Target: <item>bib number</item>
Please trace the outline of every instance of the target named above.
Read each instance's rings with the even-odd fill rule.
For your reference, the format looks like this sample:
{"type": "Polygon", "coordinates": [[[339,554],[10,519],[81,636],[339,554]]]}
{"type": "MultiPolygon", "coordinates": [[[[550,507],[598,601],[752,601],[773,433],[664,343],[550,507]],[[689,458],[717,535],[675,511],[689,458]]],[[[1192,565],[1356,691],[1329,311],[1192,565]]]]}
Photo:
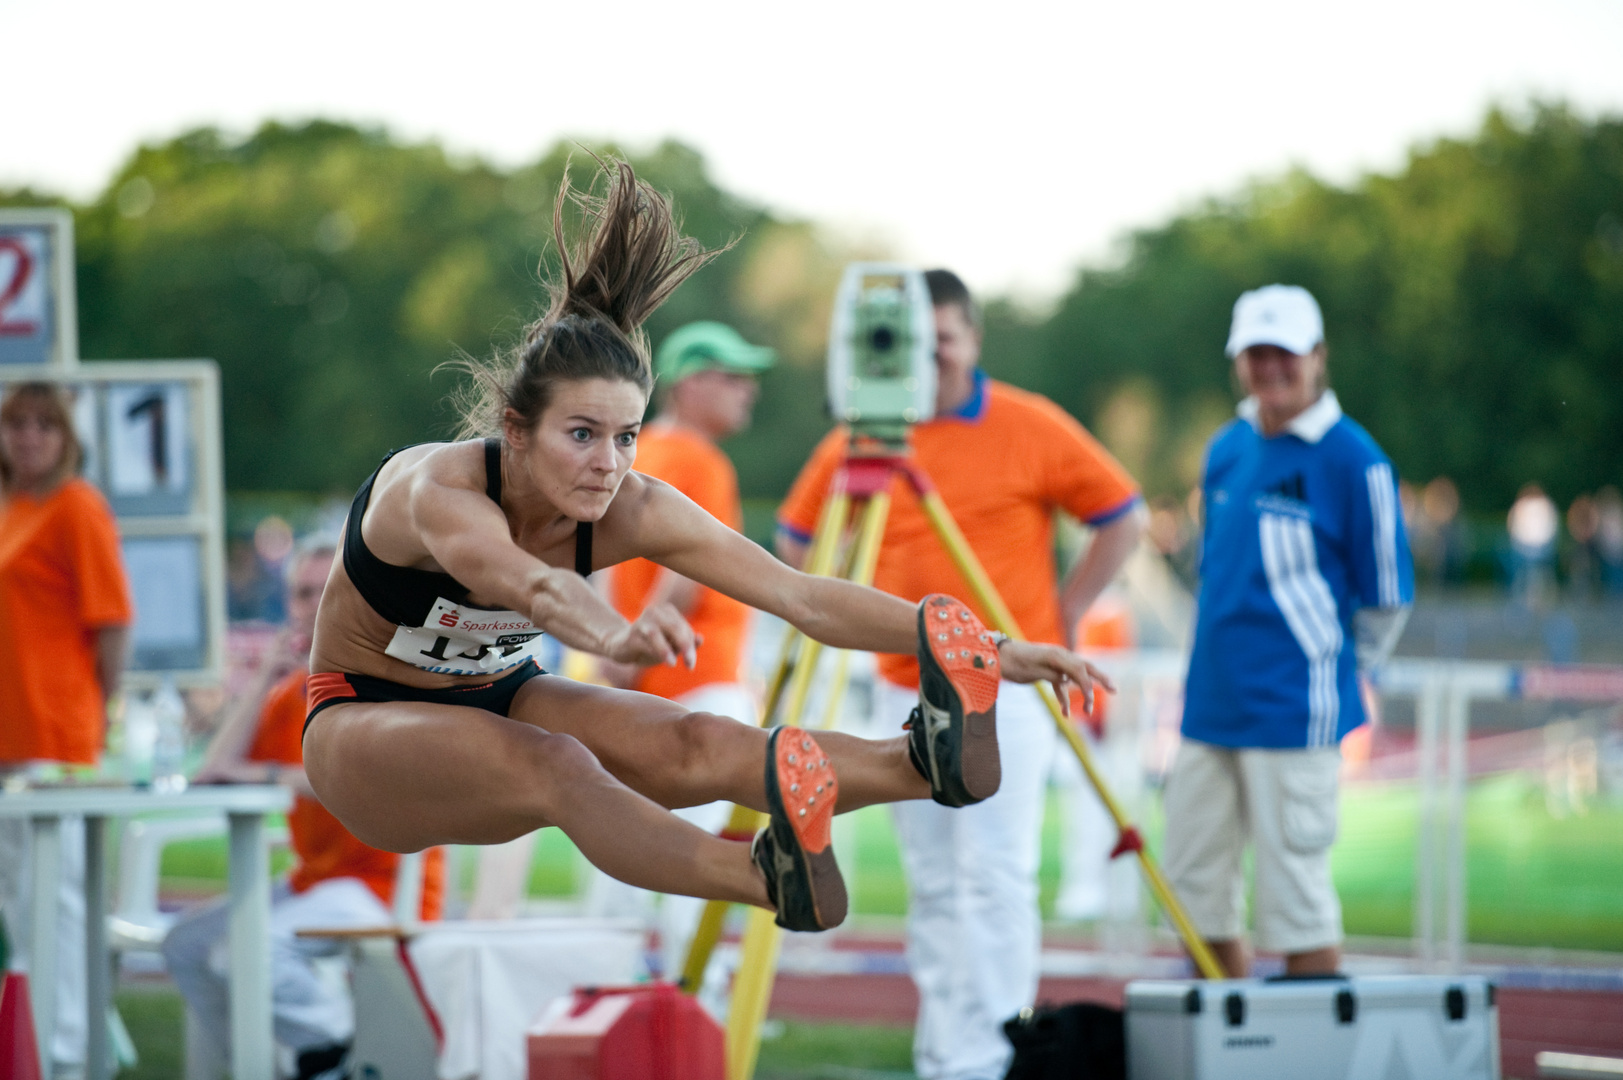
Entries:
{"type": "Polygon", "coordinates": [[[542,631],[518,612],[470,608],[439,598],[423,627],[398,627],[385,654],[429,672],[447,674],[492,674],[513,668],[531,658],[537,650],[542,631]]]}

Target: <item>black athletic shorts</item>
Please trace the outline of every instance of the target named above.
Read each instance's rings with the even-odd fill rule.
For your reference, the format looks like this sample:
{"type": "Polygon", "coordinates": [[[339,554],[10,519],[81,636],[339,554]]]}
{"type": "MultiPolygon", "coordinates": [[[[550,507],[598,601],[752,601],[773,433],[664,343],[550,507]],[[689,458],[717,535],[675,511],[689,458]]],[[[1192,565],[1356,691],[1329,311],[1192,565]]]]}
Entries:
{"type": "Polygon", "coordinates": [[[508,715],[519,688],[531,679],[546,673],[531,658],[511,672],[490,683],[429,689],[419,688],[365,675],[328,672],[312,674],[307,681],[307,717],[304,727],[306,731],[314,717],[324,708],[349,701],[370,702],[415,701],[479,708],[504,716],[508,715]]]}

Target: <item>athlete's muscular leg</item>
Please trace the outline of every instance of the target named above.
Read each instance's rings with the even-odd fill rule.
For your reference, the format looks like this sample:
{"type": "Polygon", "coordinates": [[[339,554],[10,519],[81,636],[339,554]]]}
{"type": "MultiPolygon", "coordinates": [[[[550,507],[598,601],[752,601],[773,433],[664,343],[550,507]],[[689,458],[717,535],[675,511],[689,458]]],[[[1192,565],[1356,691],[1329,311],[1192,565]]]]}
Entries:
{"type": "Polygon", "coordinates": [[[432,703],[344,703],[324,710],[311,724],[304,743],[306,773],[321,800],[361,841],[389,851],[413,851],[441,843],[490,844],[504,842],[548,824],[559,826],[594,865],[622,881],[653,890],[768,906],[764,883],[750,861],[748,845],[716,838],[673,815],[612,777],[579,741],[475,709],[432,703]]]}
{"type": "MultiPolygon", "coordinates": [[[[571,735],[585,745],[610,773],[635,790],[666,807],[677,808],[723,799],[765,811],[764,768],[767,732],[726,717],[690,712],[670,700],[629,691],[615,690],[545,675],[523,684],[511,710],[511,717],[554,733],[571,735]]],[[[909,761],[906,737],[876,742],[840,733],[818,731],[814,735],[833,765],[839,781],[838,813],[872,804],[930,797],[929,785],[909,761]]]]}

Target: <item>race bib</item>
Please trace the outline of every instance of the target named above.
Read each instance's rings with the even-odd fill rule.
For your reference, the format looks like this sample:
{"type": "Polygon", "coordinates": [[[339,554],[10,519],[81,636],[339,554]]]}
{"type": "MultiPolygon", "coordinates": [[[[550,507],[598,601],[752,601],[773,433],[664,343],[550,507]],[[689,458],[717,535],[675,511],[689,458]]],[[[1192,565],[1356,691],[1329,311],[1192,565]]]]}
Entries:
{"type": "Polygon", "coordinates": [[[398,627],[385,654],[432,673],[463,675],[493,674],[518,666],[538,653],[542,631],[523,615],[513,611],[482,609],[438,598],[423,627],[398,627]]]}

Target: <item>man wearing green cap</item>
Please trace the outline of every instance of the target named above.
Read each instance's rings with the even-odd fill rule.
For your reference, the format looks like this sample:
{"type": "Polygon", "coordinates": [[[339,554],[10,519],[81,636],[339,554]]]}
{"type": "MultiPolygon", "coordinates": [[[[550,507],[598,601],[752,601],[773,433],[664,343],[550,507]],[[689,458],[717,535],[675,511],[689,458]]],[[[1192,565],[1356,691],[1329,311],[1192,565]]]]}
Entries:
{"type": "MultiPolygon", "coordinates": [[[[730,326],[704,320],[679,328],[661,344],[654,363],[661,404],[657,417],[642,427],[637,444],[636,471],[668,482],[722,522],[740,530],[742,513],[735,468],[717,444],[748,426],[758,391],[756,376],[774,363],[774,351],[750,344],[730,326]]],[[[611,583],[612,603],[631,620],[658,600],[675,604],[702,638],[695,668],[662,665],[637,669],[616,666],[603,672],[616,684],[683,702],[693,708],[753,719],[753,711],[693,704],[693,694],[725,686],[742,693],[740,669],[749,609],[743,604],[699,586],[644,559],[615,566],[611,583]]]]}
{"type": "MultiPolygon", "coordinates": [[[[663,341],[654,359],[660,412],[639,431],[635,470],[669,483],[719,520],[738,530],[743,523],[736,471],[717,443],[748,427],[758,393],[757,376],[775,363],[775,351],[751,344],[729,326],[710,320],[683,325],[663,341]]],[[[615,685],[676,700],[692,710],[720,714],[753,724],[757,709],[742,676],[750,608],[644,559],[616,565],[608,576],[610,600],[621,614],[634,621],[649,605],[663,600],[677,606],[702,640],[693,670],[681,665],[640,668],[601,662],[599,672],[615,685]]],[[[701,902],[666,896],[660,911],[666,974],[679,970],[701,902]]],[[[717,832],[726,821],[728,804],[721,802],[678,811],[684,818],[717,832]]]]}

